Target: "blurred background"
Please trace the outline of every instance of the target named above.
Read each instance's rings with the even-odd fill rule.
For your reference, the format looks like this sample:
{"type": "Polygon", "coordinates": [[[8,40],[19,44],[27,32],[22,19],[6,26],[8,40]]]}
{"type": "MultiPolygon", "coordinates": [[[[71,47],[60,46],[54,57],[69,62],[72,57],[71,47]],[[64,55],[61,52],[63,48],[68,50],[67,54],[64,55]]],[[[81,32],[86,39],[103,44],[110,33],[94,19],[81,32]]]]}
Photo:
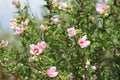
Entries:
{"type": "MultiPolygon", "coordinates": [[[[12,0],[0,0],[0,40],[4,39],[9,40],[11,40],[11,38],[13,42],[13,38],[14,40],[12,33],[11,35],[12,32],[9,27],[9,23],[11,19],[16,17],[17,16],[15,12],[17,11],[14,5],[12,5],[12,0]]],[[[20,0],[20,1],[23,6],[27,4],[28,2],[26,1],[29,1],[29,4],[32,12],[34,16],[40,20],[44,19],[43,18],[42,16],[46,13],[44,13],[44,8],[41,6],[47,3],[43,0],[20,0]]]]}
{"type": "MultiPolygon", "coordinates": [[[[5,28],[9,28],[9,23],[10,19],[14,18],[16,16],[14,12],[16,11],[16,9],[14,5],[12,5],[12,0],[0,0],[0,26],[4,27],[5,28]]],[[[37,16],[37,19],[38,17],[41,21],[42,19],[42,15],[44,15],[44,9],[42,9],[42,5],[46,4],[47,3],[43,0],[27,0],[30,2],[30,6],[32,11],[35,16],[37,16]]],[[[21,5],[27,4],[26,0],[21,0],[19,1],[23,4],[21,5]]],[[[107,2],[111,0],[109,0],[95,0],[98,2],[107,2]]]]}
{"type": "MultiPolygon", "coordinates": [[[[16,15],[15,13],[16,9],[14,5],[12,5],[12,0],[0,0],[0,26],[1,26],[5,28],[9,28],[9,23],[10,19],[14,18],[16,15]]],[[[30,2],[30,6],[32,11],[35,16],[37,16],[41,21],[42,17],[42,14],[44,14],[43,10],[41,6],[45,4],[46,2],[43,0],[27,0],[30,2]]],[[[23,5],[27,4],[26,0],[20,0],[20,1],[22,4],[23,5]]]]}
{"type": "MultiPolygon", "coordinates": [[[[12,0],[0,0],[0,38],[6,35],[10,34],[10,30],[9,25],[10,19],[11,19],[17,16],[15,12],[16,12],[16,9],[14,5],[12,5],[12,0]]],[[[43,7],[41,6],[47,3],[43,0],[28,0],[29,1],[31,10],[34,16],[36,16],[36,19],[37,17],[40,21],[41,20],[44,18],[42,17],[45,13],[45,11],[43,7]]],[[[107,2],[112,0],[96,0],[97,3],[106,2],[107,2]]],[[[20,1],[23,6],[27,4],[27,0],[21,0],[20,1]]],[[[70,1],[72,0],[67,0],[70,1]]]]}

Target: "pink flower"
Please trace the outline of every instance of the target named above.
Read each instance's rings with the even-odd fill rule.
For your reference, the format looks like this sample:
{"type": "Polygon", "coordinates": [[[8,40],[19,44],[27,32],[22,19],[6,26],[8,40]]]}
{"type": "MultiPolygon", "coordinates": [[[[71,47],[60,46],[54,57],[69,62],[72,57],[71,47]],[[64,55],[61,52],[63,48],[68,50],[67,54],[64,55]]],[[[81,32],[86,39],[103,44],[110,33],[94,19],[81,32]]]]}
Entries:
{"type": "Polygon", "coordinates": [[[32,44],[30,46],[30,53],[34,55],[38,55],[42,53],[43,50],[36,45],[32,44]]]}
{"type": "Polygon", "coordinates": [[[109,6],[107,4],[103,4],[99,3],[96,5],[96,12],[97,10],[98,14],[102,14],[105,10],[109,9],[109,6]]]}
{"type": "Polygon", "coordinates": [[[13,34],[21,34],[25,31],[24,30],[23,28],[16,27],[15,29],[15,33],[13,34]]]}
{"type": "Polygon", "coordinates": [[[47,76],[51,77],[52,78],[56,77],[58,74],[58,72],[56,72],[56,67],[54,66],[52,67],[50,67],[47,71],[47,76]]]}
{"type": "Polygon", "coordinates": [[[74,27],[72,28],[70,28],[67,30],[69,38],[70,37],[72,37],[76,35],[76,31],[74,27]]]}
{"type": "Polygon", "coordinates": [[[58,22],[58,18],[52,18],[50,19],[52,24],[56,24],[58,22]]]}
{"type": "Polygon", "coordinates": [[[12,3],[13,5],[18,6],[19,2],[19,0],[13,0],[12,3]]]}
{"type": "Polygon", "coordinates": [[[88,46],[89,44],[90,46],[90,41],[86,40],[87,38],[86,34],[85,36],[84,36],[78,40],[78,45],[82,48],[84,48],[88,46]]]}
{"type": "Polygon", "coordinates": [[[39,48],[44,49],[46,48],[47,44],[45,41],[41,41],[38,45],[39,48]]]}
{"type": "Polygon", "coordinates": [[[65,10],[67,7],[66,1],[65,3],[60,2],[59,5],[59,9],[61,9],[65,10]]]}

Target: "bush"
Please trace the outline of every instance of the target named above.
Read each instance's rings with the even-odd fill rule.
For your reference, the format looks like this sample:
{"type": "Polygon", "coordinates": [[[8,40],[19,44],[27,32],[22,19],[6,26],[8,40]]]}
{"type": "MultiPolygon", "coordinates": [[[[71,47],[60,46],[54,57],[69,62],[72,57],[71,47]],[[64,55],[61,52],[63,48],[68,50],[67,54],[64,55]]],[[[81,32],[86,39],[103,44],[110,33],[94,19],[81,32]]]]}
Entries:
{"type": "Polygon", "coordinates": [[[14,32],[13,35],[21,41],[21,43],[19,42],[14,43],[18,46],[10,47],[14,44],[8,42],[4,40],[1,41],[1,47],[0,54],[1,52],[0,62],[1,66],[5,68],[9,73],[20,76],[20,80],[28,79],[29,80],[119,80],[120,70],[120,54],[119,56],[120,50],[120,26],[119,28],[120,22],[120,14],[119,16],[120,9],[118,4],[114,1],[107,3],[98,3],[94,0],[72,0],[71,2],[67,2],[54,0],[45,0],[47,4],[43,6],[48,9],[49,13],[44,16],[44,20],[41,22],[37,21],[36,17],[30,15],[28,11],[29,11],[29,6],[27,5],[22,8],[20,2],[16,2],[13,0],[13,3],[16,7],[18,11],[17,12],[18,16],[14,19],[11,20],[10,25],[14,32]]]}

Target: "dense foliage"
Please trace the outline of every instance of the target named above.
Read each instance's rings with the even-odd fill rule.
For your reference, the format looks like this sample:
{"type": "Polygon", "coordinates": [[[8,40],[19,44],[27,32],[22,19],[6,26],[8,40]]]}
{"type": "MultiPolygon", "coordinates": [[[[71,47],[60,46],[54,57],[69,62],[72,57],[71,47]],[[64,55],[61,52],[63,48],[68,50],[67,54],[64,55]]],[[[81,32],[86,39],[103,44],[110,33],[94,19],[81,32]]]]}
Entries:
{"type": "Polygon", "coordinates": [[[73,0],[69,1],[59,0],[45,0],[47,5],[43,5],[45,9],[48,9],[48,13],[44,16],[44,20],[41,22],[38,21],[35,16],[29,13],[30,9],[29,5],[22,6],[19,1],[13,0],[13,3],[16,7],[18,11],[16,13],[19,15],[15,19],[11,19],[10,26],[17,41],[14,43],[10,43],[6,40],[1,40],[0,47],[0,65],[7,70],[7,72],[19,77],[20,80],[26,80],[24,79],[31,80],[120,80],[120,24],[120,13],[119,15],[120,9],[119,4],[113,0],[107,3],[99,3],[95,0],[73,0]],[[16,46],[10,46],[14,44],[16,46]]]}

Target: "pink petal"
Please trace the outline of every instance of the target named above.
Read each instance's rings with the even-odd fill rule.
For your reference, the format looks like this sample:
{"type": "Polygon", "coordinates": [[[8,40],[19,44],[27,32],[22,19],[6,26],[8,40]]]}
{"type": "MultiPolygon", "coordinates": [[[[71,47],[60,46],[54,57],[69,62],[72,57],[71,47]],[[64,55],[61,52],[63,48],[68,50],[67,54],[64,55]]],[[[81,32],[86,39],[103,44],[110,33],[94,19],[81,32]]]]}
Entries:
{"type": "Polygon", "coordinates": [[[21,34],[25,31],[24,30],[23,28],[16,27],[15,29],[15,33],[13,34],[21,34]]]}
{"type": "Polygon", "coordinates": [[[46,75],[50,76],[49,77],[53,78],[57,76],[58,74],[58,72],[53,72],[46,75]]]}
{"type": "Polygon", "coordinates": [[[38,44],[37,45],[38,47],[42,49],[45,49],[47,45],[48,44],[44,41],[42,41],[38,44]]]}
{"type": "Polygon", "coordinates": [[[90,45],[90,41],[86,41],[85,43],[87,46],[90,45]]]}
{"type": "Polygon", "coordinates": [[[87,36],[85,34],[82,38],[82,40],[86,40],[87,38],[87,36]]]}
{"type": "Polygon", "coordinates": [[[48,74],[50,72],[55,72],[56,71],[56,67],[54,66],[52,67],[51,67],[47,70],[48,74]]]}
{"type": "Polygon", "coordinates": [[[36,46],[35,44],[31,44],[30,47],[31,50],[35,50],[33,49],[37,47],[36,46]]]}

